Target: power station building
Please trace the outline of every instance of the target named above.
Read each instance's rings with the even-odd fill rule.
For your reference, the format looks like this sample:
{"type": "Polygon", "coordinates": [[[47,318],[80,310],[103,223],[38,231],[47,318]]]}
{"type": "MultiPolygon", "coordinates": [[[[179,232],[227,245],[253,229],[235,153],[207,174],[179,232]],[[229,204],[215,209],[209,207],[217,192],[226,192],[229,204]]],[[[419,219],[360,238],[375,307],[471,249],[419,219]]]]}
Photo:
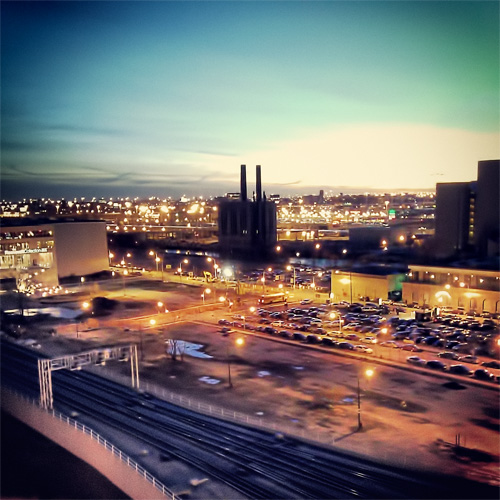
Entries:
{"type": "Polygon", "coordinates": [[[240,190],[238,199],[230,198],[222,200],[219,205],[218,225],[219,229],[219,249],[221,253],[231,255],[264,256],[275,246],[277,239],[277,216],[275,203],[266,199],[266,194],[262,192],[261,173],[261,165],[256,165],[256,188],[251,200],[247,197],[246,165],[241,165],[240,190]]]}
{"type": "Polygon", "coordinates": [[[436,184],[435,242],[437,256],[442,257],[457,255],[469,252],[473,252],[482,257],[491,257],[499,254],[500,227],[500,160],[487,160],[478,162],[478,174],[477,181],[470,182],[440,183],[436,184]]]}

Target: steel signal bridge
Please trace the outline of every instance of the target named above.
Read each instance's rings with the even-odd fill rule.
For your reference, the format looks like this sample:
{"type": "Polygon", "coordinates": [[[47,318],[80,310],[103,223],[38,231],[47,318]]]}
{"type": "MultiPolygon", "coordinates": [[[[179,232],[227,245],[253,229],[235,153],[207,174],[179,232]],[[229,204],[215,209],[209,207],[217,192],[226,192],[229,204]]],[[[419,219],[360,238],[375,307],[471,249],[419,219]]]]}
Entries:
{"type": "Polygon", "coordinates": [[[38,364],[40,391],[40,407],[47,409],[53,409],[52,371],[63,369],[75,370],[79,370],[86,365],[103,365],[108,361],[115,360],[125,362],[130,361],[131,371],[131,384],[133,388],[139,388],[139,375],[138,368],[137,345],[132,345],[108,347],[95,349],[90,351],[49,359],[39,359],[38,364]]]}

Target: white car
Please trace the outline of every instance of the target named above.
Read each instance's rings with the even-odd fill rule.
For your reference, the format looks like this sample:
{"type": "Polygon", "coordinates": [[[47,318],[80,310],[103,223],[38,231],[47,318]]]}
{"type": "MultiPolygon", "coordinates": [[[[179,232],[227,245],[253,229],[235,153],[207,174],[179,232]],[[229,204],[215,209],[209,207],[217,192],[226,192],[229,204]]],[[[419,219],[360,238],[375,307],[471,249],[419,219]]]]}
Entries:
{"type": "Polygon", "coordinates": [[[354,348],[355,351],[358,351],[363,352],[367,354],[371,354],[373,353],[373,349],[367,346],[363,345],[355,345],[354,348]]]}
{"type": "Polygon", "coordinates": [[[410,356],[407,358],[407,362],[418,366],[424,366],[426,362],[424,360],[417,356],[410,356]]]}
{"type": "Polygon", "coordinates": [[[310,299],[304,299],[301,301],[301,305],[304,305],[312,303],[312,300],[310,299]]]}
{"type": "Polygon", "coordinates": [[[379,344],[382,347],[394,348],[398,348],[401,346],[394,341],[385,341],[379,344]]]}
{"type": "Polygon", "coordinates": [[[367,337],[365,337],[364,341],[368,343],[375,344],[379,341],[374,337],[370,336],[367,337]]]}

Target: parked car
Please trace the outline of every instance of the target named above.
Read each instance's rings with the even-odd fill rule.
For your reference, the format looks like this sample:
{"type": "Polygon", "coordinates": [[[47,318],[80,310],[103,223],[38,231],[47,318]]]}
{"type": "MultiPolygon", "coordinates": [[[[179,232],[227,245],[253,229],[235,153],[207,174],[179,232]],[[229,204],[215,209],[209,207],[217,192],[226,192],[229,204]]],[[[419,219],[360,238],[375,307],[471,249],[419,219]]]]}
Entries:
{"type": "Polygon", "coordinates": [[[309,334],[308,336],[307,334],[306,341],[309,343],[319,343],[321,340],[322,339],[318,336],[313,334],[309,334]]]}
{"type": "Polygon", "coordinates": [[[321,342],[322,342],[323,345],[332,346],[338,346],[338,342],[330,337],[323,337],[321,342]]]}
{"type": "Polygon", "coordinates": [[[500,369],[500,362],[493,360],[492,361],[484,362],[481,363],[481,367],[482,366],[489,368],[500,369]]]}
{"type": "Polygon", "coordinates": [[[458,358],[459,361],[473,364],[477,364],[479,363],[479,359],[475,356],[471,355],[466,355],[458,358]]]}
{"type": "Polygon", "coordinates": [[[368,354],[372,354],[373,353],[373,349],[367,346],[363,345],[359,344],[361,345],[356,345],[354,346],[354,350],[368,354]]]}
{"type": "Polygon", "coordinates": [[[348,342],[340,342],[338,345],[339,348],[344,349],[352,350],[354,349],[354,345],[348,342]]]}
{"type": "Polygon", "coordinates": [[[406,344],[402,346],[401,349],[405,351],[416,352],[422,352],[422,349],[412,344],[406,344]]]}
{"type": "Polygon", "coordinates": [[[480,380],[484,380],[489,381],[494,379],[494,375],[489,372],[488,370],[484,369],[476,369],[474,373],[474,377],[480,380]]]}
{"type": "Polygon", "coordinates": [[[442,362],[438,360],[430,360],[426,362],[425,366],[428,368],[435,370],[439,370],[444,371],[447,369],[446,365],[442,362]]]}
{"type": "Polygon", "coordinates": [[[277,331],[275,328],[271,327],[265,327],[264,330],[264,332],[269,334],[274,335],[278,332],[277,331]]]}
{"type": "Polygon", "coordinates": [[[438,357],[446,359],[457,360],[459,359],[459,355],[455,352],[454,352],[444,351],[446,352],[442,352],[438,353],[438,357]]]}
{"type": "Polygon", "coordinates": [[[424,366],[426,363],[426,361],[417,356],[409,356],[406,361],[411,364],[413,364],[419,366],[424,366]]]}
{"type": "Polygon", "coordinates": [[[449,368],[449,372],[454,374],[466,376],[471,376],[473,375],[473,371],[469,368],[467,366],[460,364],[456,364],[458,365],[451,365],[449,368]]]}
{"type": "Polygon", "coordinates": [[[384,347],[393,348],[399,348],[399,346],[396,342],[391,340],[392,341],[385,341],[380,343],[380,346],[384,347]]]}

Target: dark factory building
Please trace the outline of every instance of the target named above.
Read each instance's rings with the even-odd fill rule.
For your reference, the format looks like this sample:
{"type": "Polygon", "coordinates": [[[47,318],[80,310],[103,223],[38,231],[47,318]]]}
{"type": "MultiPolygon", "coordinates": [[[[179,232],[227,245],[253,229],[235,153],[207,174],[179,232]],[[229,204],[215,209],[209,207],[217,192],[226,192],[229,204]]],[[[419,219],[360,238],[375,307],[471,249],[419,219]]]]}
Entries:
{"type": "Polygon", "coordinates": [[[219,247],[221,253],[252,256],[263,256],[272,250],[277,240],[277,220],[275,203],[266,199],[266,194],[262,193],[261,172],[260,164],[256,168],[256,189],[251,200],[247,195],[246,166],[242,164],[241,169],[240,194],[238,199],[226,199],[220,202],[218,222],[219,230],[219,247]]]}

